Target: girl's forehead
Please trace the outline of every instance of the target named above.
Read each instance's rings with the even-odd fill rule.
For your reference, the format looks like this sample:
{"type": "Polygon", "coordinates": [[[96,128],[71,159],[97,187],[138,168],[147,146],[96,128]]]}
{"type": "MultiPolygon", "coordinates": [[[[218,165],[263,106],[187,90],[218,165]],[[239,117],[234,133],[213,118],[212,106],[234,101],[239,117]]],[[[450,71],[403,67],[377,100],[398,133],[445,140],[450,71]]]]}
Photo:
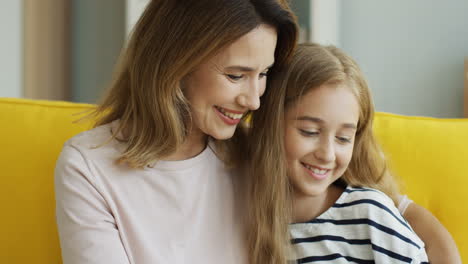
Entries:
{"type": "Polygon", "coordinates": [[[327,118],[334,119],[338,118],[358,121],[359,115],[359,103],[352,89],[345,84],[335,84],[333,85],[324,85],[317,87],[311,89],[298,98],[286,109],[286,113],[290,118],[295,119],[299,116],[309,116],[321,118],[327,118]]]}

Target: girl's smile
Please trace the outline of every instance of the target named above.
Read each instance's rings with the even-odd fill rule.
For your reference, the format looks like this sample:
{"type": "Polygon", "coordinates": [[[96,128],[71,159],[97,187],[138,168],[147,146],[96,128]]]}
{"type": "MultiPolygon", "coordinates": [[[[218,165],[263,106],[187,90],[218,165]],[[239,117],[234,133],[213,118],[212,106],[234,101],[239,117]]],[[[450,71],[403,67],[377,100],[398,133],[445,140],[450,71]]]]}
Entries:
{"type": "Polygon", "coordinates": [[[317,180],[321,180],[326,178],[331,170],[315,166],[302,162],[301,163],[309,174],[314,178],[317,180]]]}
{"type": "Polygon", "coordinates": [[[310,197],[325,196],[329,186],[344,174],[352,157],[354,144],[354,138],[359,117],[359,107],[356,97],[346,83],[339,84],[326,84],[316,88],[312,88],[295,103],[287,107],[285,115],[285,147],[288,170],[288,174],[297,196],[310,197]]]}

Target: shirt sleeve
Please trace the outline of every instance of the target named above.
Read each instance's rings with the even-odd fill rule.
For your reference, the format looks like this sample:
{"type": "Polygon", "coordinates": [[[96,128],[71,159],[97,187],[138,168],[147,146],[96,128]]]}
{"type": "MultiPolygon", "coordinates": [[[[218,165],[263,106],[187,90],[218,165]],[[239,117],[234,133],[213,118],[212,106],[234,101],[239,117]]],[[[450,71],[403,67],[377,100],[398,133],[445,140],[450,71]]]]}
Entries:
{"type": "Polygon", "coordinates": [[[429,264],[429,262],[427,254],[424,247],[419,250],[419,254],[415,257],[413,259],[411,263],[414,264],[429,264]]]}
{"type": "MultiPolygon", "coordinates": [[[[423,263],[427,261],[427,256],[424,243],[417,235],[399,212],[390,198],[381,192],[365,192],[361,193],[365,199],[374,201],[367,207],[367,219],[373,222],[370,227],[369,232],[369,236],[375,247],[380,249],[373,249],[375,263],[391,263],[403,261],[407,263],[423,263]]],[[[361,214],[359,211],[355,213],[361,214]]]]}
{"type": "Polygon", "coordinates": [[[413,201],[410,199],[409,199],[407,195],[399,195],[398,200],[399,198],[398,208],[399,212],[403,215],[408,207],[413,201]]]}
{"type": "Polygon", "coordinates": [[[130,262],[123,245],[113,215],[95,183],[85,159],[81,153],[75,148],[66,144],[56,164],[55,175],[56,215],[63,260],[63,264],[100,264],[104,263],[129,264],[130,262]]]}

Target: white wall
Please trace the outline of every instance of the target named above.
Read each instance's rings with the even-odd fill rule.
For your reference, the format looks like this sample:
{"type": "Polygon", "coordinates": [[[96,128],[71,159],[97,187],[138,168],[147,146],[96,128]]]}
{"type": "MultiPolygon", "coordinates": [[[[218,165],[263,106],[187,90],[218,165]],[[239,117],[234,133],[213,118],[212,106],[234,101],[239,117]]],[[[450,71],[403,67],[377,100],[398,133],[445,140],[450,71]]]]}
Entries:
{"type": "Polygon", "coordinates": [[[23,25],[22,20],[22,1],[16,0],[1,0],[0,3],[0,97],[21,97],[23,93],[22,82],[22,53],[23,49],[22,40],[22,29],[23,25]]]}
{"type": "Polygon", "coordinates": [[[137,21],[141,15],[144,9],[149,2],[151,0],[126,0],[126,31],[127,35],[130,33],[134,25],[137,21]]]}
{"type": "Polygon", "coordinates": [[[462,0],[449,0],[445,1],[431,0],[400,0],[386,1],[364,0],[354,0],[352,1],[342,1],[340,30],[341,34],[340,43],[342,48],[354,57],[362,67],[368,79],[373,92],[377,110],[410,115],[416,115],[440,117],[462,117],[463,105],[463,65],[464,57],[468,57],[468,1],[462,0]]]}
{"type": "Polygon", "coordinates": [[[72,100],[78,102],[96,103],[101,97],[111,80],[113,71],[125,39],[125,0],[78,0],[72,2],[71,43],[71,72],[72,100]]]}
{"type": "Polygon", "coordinates": [[[341,2],[338,0],[310,0],[311,5],[310,14],[310,41],[318,43],[325,45],[332,45],[339,46],[341,36],[340,29],[340,20],[341,2]]]}

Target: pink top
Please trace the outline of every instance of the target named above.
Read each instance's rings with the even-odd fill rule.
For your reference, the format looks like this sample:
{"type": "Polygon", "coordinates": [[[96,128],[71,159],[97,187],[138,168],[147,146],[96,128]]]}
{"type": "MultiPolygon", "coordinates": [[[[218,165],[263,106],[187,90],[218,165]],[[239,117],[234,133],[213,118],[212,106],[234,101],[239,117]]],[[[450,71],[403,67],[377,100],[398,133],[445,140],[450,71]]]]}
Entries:
{"type": "Polygon", "coordinates": [[[142,169],[133,169],[114,163],[125,146],[115,140],[96,148],[110,138],[110,131],[115,122],[77,135],[65,144],[56,166],[55,176],[56,208],[57,221],[64,264],[107,263],[117,264],[124,263],[149,264],[216,263],[239,264],[246,263],[246,250],[243,246],[240,218],[235,206],[232,172],[228,171],[209,146],[196,157],[181,161],[159,161],[156,166],[142,169]]]}

